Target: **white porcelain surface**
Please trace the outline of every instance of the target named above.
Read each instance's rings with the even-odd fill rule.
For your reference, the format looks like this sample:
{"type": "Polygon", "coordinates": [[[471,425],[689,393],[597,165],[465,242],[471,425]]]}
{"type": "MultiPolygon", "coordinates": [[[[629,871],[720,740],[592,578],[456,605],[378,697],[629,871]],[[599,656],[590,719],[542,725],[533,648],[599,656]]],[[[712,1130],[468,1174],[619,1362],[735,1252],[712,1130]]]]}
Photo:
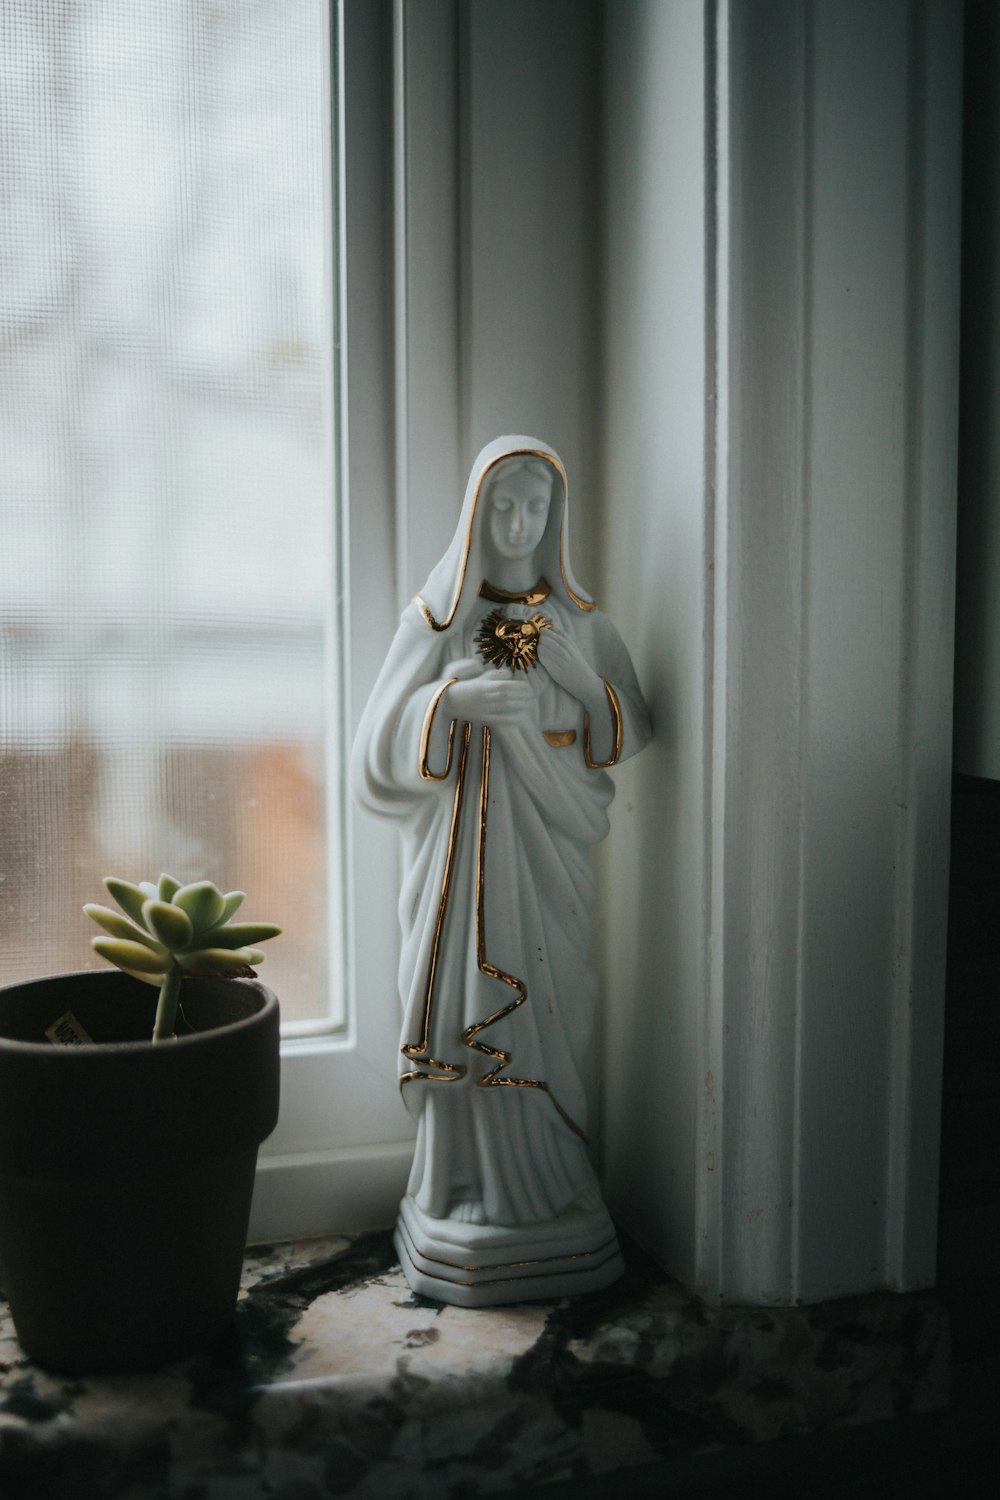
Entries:
{"type": "Polygon", "coordinates": [[[607,833],[613,785],[607,769],[640,750],[649,738],[648,714],[626,649],[614,628],[575,579],[570,559],[565,471],[554,450],[533,437],[511,437],[489,443],[472,468],[453,540],[402,619],[358,731],[352,765],[353,793],[367,810],[398,823],[403,848],[400,1083],[419,1133],[398,1232],[402,1263],[412,1286],[462,1306],[601,1286],[621,1268],[588,1149],[583,1060],[594,1028],[598,995],[589,955],[590,916],[596,892],[589,852],[607,833]]]}

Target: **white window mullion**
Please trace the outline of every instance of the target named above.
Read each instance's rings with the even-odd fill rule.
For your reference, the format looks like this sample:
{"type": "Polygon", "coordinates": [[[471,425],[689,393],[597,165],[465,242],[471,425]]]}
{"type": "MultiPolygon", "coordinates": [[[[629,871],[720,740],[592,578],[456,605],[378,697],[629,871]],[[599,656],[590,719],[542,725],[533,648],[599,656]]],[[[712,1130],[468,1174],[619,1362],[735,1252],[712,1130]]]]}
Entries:
{"type": "Polygon", "coordinates": [[[283,1044],[281,1115],[277,1129],[261,1149],[251,1222],[251,1240],[289,1238],[390,1223],[402,1194],[412,1151],[412,1127],[399,1098],[395,1061],[398,1038],[396,899],[398,868],[395,830],[356,814],[347,797],[342,772],[358,718],[396,625],[394,493],[393,313],[384,291],[391,282],[392,238],[386,191],[392,151],[391,18],[387,6],[343,0],[334,9],[333,64],[339,75],[339,114],[334,135],[338,200],[336,248],[339,538],[338,589],[342,590],[343,719],[338,728],[338,780],[333,788],[344,844],[344,903],[347,925],[348,1025],[340,1036],[291,1038],[283,1044]]]}

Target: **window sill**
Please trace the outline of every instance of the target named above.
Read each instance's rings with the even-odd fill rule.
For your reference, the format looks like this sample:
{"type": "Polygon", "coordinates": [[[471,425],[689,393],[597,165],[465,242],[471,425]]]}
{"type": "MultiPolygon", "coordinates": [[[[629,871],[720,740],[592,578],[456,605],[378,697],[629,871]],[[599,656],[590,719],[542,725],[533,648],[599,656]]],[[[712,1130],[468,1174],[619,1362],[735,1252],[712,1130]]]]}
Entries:
{"type": "Polygon", "coordinates": [[[572,1479],[578,1495],[584,1476],[667,1462],[679,1476],[693,1456],[710,1461],[758,1442],[936,1409],[946,1402],[947,1341],[944,1311],[932,1296],[879,1294],[807,1308],[710,1309],[668,1280],[636,1250],[627,1251],[627,1275],[617,1286],[587,1298],[471,1312],[412,1296],[402,1280],[387,1233],[253,1250],[248,1253],[238,1319],[229,1347],[151,1375],[79,1380],[48,1375],[23,1358],[0,1302],[0,1490],[10,1500],[43,1493],[55,1500],[150,1500],[209,1491],[240,1496],[345,1494],[355,1497],[444,1497],[506,1491],[572,1479]]]}

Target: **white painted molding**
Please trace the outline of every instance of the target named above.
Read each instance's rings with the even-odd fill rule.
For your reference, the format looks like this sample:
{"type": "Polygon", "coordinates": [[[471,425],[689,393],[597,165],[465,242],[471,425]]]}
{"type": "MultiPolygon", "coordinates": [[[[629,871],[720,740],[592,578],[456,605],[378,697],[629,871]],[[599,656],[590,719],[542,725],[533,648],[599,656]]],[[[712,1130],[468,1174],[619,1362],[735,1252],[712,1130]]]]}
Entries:
{"type": "MultiPolygon", "coordinates": [[[[889,0],[733,0],[706,8],[707,28],[696,36],[684,5],[639,6],[628,19],[611,15],[609,121],[612,178],[627,171],[622,118],[638,113],[663,168],[634,226],[633,260],[658,256],[667,274],[636,289],[653,326],[675,263],[693,278],[700,247],[708,316],[700,340],[672,350],[610,341],[609,377],[617,389],[653,376],[667,397],[684,366],[704,371],[704,408],[695,423],[664,411],[676,461],[694,476],[705,454],[700,493],[678,496],[650,431],[624,435],[620,405],[608,415],[608,473],[646,472],[641,521],[627,524],[610,564],[619,587],[652,534],[666,534],[658,579],[642,573],[637,610],[662,619],[675,579],[698,615],[678,628],[699,662],[700,683],[676,661],[667,673],[652,641],[646,656],[661,733],[658,789],[640,766],[635,798],[665,800],[687,879],[662,874],[636,931],[641,1002],[626,1000],[632,1024],[610,1030],[609,1179],[624,1186],[614,1207],[678,1274],[711,1298],[756,1303],[804,1301],[933,1281],[946,901],[957,359],[960,18],[953,6],[889,0]],[[678,48],[704,85],[687,140],[702,132],[706,218],[673,223],[663,200],[698,174],[676,161],[661,93],[679,73],[678,48]],[[635,1151],[658,1164],[661,1202],[635,1194],[635,1151]],[[656,1104],[633,1107],[651,1054],[660,1061],[656,1104]],[[617,1093],[629,1075],[628,1107],[617,1093]]],[[[652,885],[664,853],[640,836],[643,874],[652,885]]],[[[609,317],[630,291],[611,267],[609,317]]],[[[628,974],[628,956],[612,942],[611,964],[628,974]]]]}
{"type": "MultiPolygon", "coordinates": [[[[390,183],[392,139],[392,18],[389,6],[366,0],[343,0],[332,9],[335,17],[334,62],[338,67],[339,117],[336,133],[338,218],[345,227],[337,255],[338,487],[341,504],[336,607],[343,610],[342,664],[347,712],[334,759],[344,763],[363,706],[398,621],[386,582],[393,575],[396,553],[393,470],[393,316],[386,290],[391,284],[390,183]]],[[[254,1241],[324,1232],[392,1223],[400,1194],[399,1174],[385,1168],[386,1160],[410,1156],[413,1128],[399,1098],[396,1057],[398,1043],[397,940],[394,905],[398,863],[395,832],[357,814],[347,800],[346,777],[330,783],[346,845],[343,888],[347,934],[348,1027],[341,1036],[290,1039],[282,1048],[282,1102],[278,1128],[262,1147],[250,1229],[254,1241]]]]}
{"type": "Polygon", "coordinates": [[[463,279],[460,245],[460,202],[459,29],[457,0],[394,0],[393,27],[395,430],[395,482],[397,530],[397,604],[400,612],[424,581],[440,552],[440,538],[449,536],[463,495],[468,462],[461,440],[462,395],[459,321],[463,279]]]}
{"type": "Polygon", "coordinates": [[[568,471],[573,521],[573,556],[581,583],[593,591],[603,499],[599,492],[601,372],[599,334],[599,52],[601,7],[597,0],[479,0],[461,6],[461,349],[464,462],[465,472],[481,447],[500,434],[529,433],[549,443],[558,451],[568,471]]]}
{"type": "Polygon", "coordinates": [[[712,613],[712,505],[706,466],[715,400],[706,351],[714,352],[711,238],[714,202],[708,134],[713,48],[707,44],[704,9],[683,0],[641,0],[605,9],[603,211],[603,492],[613,525],[605,527],[600,595],[629,645],[653,717],[654,739],[640,757],[618,769],[611,830],[600,858],[600,968],[603,978],[604,1186],[613,1215],[687,1285],[693,1285],[702,1196],[713,1181],[702,1135],[702,1094],[714,1098],[705,1032],[714,1022],[707,996],[709,779],[711,775],[712,613]]]}
{"type": "Polygon", "coordinates": [[[292,1239],[303,1239],[389,1226],[393,1221],[407,1182],[412,1154],[412,1141],[267,1158],[260,1162],[255,1180],[251,1216],[250,1243],[259,1244],[292,1239]]]}

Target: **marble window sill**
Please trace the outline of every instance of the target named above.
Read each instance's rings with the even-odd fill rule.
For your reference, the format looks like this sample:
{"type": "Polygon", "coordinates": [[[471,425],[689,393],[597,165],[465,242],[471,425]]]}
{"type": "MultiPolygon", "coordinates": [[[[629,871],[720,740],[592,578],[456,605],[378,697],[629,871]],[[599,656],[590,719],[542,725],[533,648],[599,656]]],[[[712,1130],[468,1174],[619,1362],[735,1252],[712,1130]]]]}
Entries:
{"type": "Polygon", "coordinates": [[[385,1233],[249,1251],[236,1324],[224,1348],[150,1375],[72,1379],[43,1372],[23,1357],[0,1301],[0,1492],[6,1500],[43,1496],[48,1500],[163,1500],[210,1493],[212,1500],[348,1495],[363,1500],[497,1494],[781,1438],[936,1409],[946,1401],[947,1340],[944,1311],[934,1297],[881,1294],[803,1309],[708,1309],[628,1247],[626,1276],[613,1288],[587,1297],[485,1310],[446,1307],[409,1293],[385,1233]]]}

